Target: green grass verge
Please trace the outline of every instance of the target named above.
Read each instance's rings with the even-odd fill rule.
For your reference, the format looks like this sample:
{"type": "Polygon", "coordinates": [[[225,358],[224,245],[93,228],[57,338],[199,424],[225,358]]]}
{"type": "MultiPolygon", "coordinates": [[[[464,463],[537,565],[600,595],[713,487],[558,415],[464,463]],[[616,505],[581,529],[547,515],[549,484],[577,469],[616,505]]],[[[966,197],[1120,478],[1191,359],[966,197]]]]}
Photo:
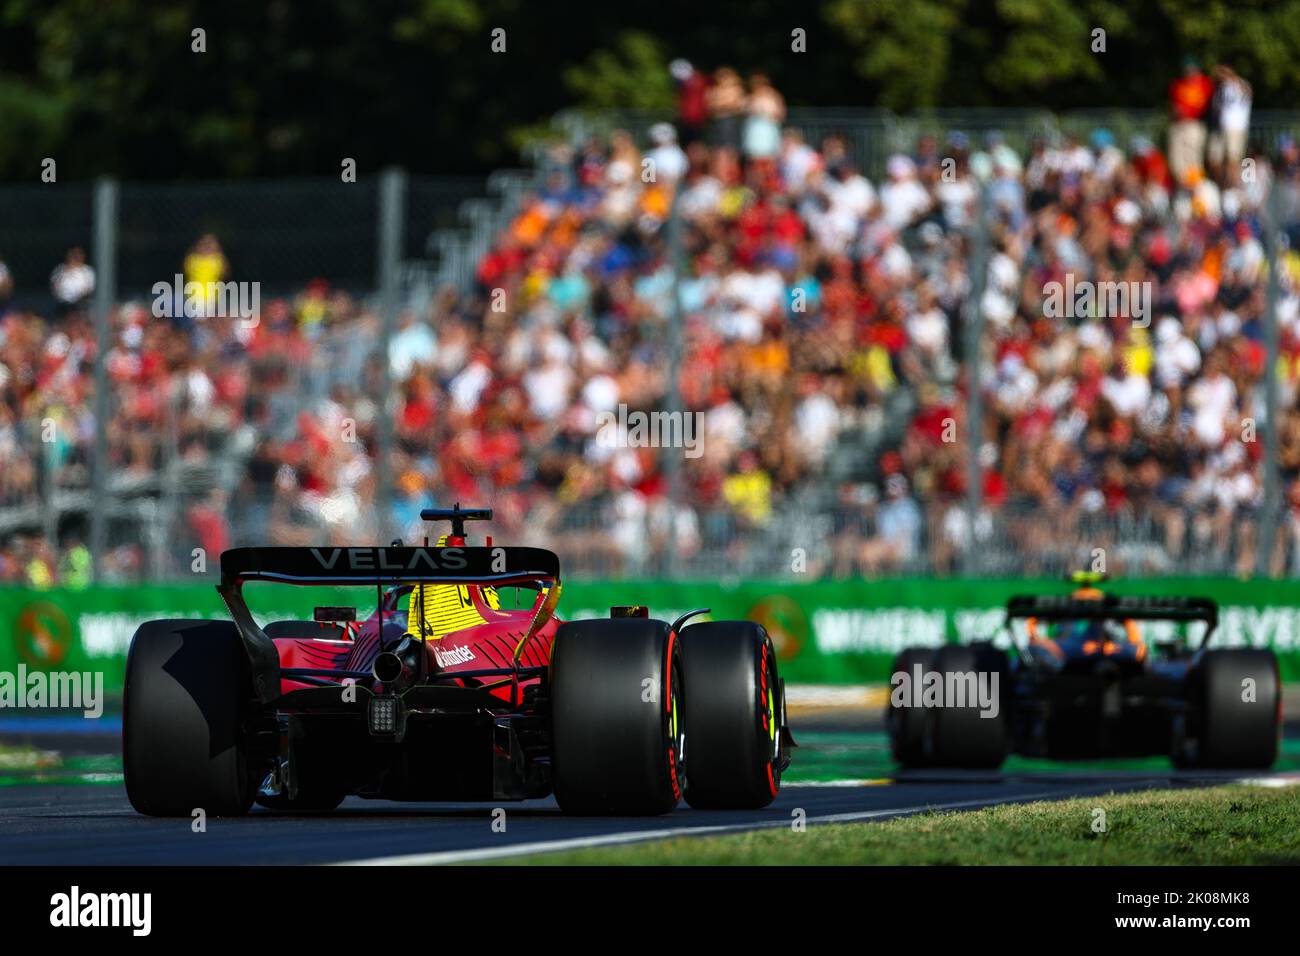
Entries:
{"type": "Polygon", "coordinates": [[[37,783],[84,784],[109,784],[122,782],[121,761],[117,755],[83,754],[67,755],[56,750],[0,743],[0,787],[19,786],[37,783]]]}
{"type": "Polygon", "coordinates": [[[930,813],[874,823],[813,826],[800,833],[786,827],[726,836],[689,838],[508,859],[507,864],[554,865],[859,865],[958,864],[1215,865],[1300,864],[1300,788],[1234,785],[1215,788],[1162,790],[994,807],[975,811],[930,813]],[[1105,810],[1105,832],[1093,832],[1096,808],[1105,810]]]}

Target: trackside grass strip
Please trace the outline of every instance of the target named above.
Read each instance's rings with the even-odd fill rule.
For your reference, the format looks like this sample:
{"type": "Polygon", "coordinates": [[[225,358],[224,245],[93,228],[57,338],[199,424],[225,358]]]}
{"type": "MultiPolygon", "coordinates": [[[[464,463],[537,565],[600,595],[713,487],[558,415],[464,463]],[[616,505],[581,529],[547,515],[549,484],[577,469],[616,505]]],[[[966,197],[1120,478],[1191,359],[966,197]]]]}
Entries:
{"type": "Polygon", "coordinates": [[[1233,786],[1149,791],[995,807],[973,811],[929,813],[873,823],[810,826],[802,833],[785,828],[714,837],[682,838],[633,845],[537,855],[501,861],[507,864],[556,865],[975,865],[986,864],[1175,865],[1300,864],[1300,787],[1233,786]]]}

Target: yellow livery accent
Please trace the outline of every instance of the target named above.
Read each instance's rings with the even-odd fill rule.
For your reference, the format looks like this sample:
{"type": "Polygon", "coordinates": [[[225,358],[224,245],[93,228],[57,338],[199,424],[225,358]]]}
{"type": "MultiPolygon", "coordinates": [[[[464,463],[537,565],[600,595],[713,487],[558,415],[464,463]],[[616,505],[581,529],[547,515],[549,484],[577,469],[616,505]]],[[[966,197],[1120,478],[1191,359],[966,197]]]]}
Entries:
{"type": "MultiPolygon", "coordinates": [[[[473,602],[469,585],[437,583],[415,585],[409,597],[407,635],[420,639],[438,640],[448,634],[487,622],[473,602]],[[424,625],[422,636],[417,626],[422,619],[424,625]]],[[[494,611],[501,607],[496,587],[479,586],[484,603],[494,611]]],[[[436,546],[445,546],[447,538],[442,536],[436,546]]]]}
{"type": "MultiPolygon", "coordinates": [[[[450,633],[487,622],[474,604],[470,592],[470,586],[453,584],[424,584],[415,586],[410,595],[408,610],[408,634],[419,639],[421,635],[416,623],[423,620],[425,639],[437,640],[450,633]]],[[[481,587],[484,602],[495,611],[500,607],[499,598],[495,588],[481,587]]]]}

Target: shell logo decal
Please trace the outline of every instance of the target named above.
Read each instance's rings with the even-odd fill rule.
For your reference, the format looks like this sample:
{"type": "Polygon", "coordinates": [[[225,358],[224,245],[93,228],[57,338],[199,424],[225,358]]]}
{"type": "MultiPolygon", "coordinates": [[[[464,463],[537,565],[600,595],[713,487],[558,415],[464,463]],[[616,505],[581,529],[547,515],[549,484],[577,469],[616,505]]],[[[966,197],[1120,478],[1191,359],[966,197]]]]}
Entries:
{"type": "Polygon", "coordinates": [[[776,649],[778,660],[787,661],[796,658],[809,635],[809,622],[803,607],[792,598],[778,595],[765,598],[753,605],[745,616],[749,619],[762,625],[771,637],[776,649]]]}
{"type": "Polygon", "coordinates": [[[43,668],[54,668],[64,661],[72,642],[72,626],[65,612],[55,604],[47,601],[40,601],[25,606],[15,618],[13,632],[16,649],[20,659],[33,666],[43,668]]]}

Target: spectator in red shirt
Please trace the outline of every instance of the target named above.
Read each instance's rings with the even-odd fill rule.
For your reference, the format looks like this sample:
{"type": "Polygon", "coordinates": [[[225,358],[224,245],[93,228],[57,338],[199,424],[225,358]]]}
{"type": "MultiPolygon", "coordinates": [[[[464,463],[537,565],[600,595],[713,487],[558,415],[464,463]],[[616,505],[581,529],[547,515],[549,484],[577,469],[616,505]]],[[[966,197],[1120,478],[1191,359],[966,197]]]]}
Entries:
{"type": "Polygon", "coordinates": [[[1144,185],[1155,187],[1164,192],[1168,192],[1173,184],[1168,165],[1164,157],[1150,140],[1142,136],[1136,136],[1132,143],[1133,157],[1132,164],[1134,170],[1144,185]]]}
{"type": "Polygon", "coordinates": [[[191,530],[199,542],[207,561],[218,556],[230,546],[230,531],[226,518],[228,504],[225,493],[219,489],[212,489],[203,500],[196,503],[190,508],[187,516],[191,530]]]}
{"type": "Polygon", "coordinates": [[[709,78],[684,59],[676,59],[670,65],[670,71],[678,86],[679,135],[683,148],[701,139],[708,120],[708,102],[709,78]]]}
{"type": "Polygon", "coordinates": [[[1189,170],[1202,167],[1207,134],[1204,118],[1209,108],[1214,90],[1213,81],[1201,70],[1197,61],[1189,56],[1184,62],[1183,75],[1170,84],[1170,100],[1173,119],[1169,135],[1169,162],[1175,180],[1181,184],[1189,170]]]}

